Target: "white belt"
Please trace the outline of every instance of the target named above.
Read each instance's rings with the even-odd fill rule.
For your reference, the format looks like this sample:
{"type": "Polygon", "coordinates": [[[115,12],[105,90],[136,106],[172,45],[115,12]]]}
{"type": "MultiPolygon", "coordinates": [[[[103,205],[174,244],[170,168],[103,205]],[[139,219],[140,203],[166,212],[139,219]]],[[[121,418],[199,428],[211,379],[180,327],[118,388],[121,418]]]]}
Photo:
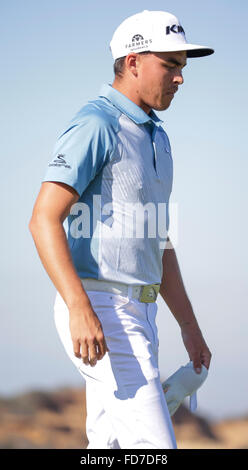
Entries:
{"type": "Polygon", "coordinates": [[[130,286],[130,285],[114,281],[109,281],[97,280],[89,278],[82,278],[81,281],[85,290],[105,291],[137,299],[142,302],[155,302],[160,288],[160,284],[152,284],[141,286],[143,285],[130,286]]]}

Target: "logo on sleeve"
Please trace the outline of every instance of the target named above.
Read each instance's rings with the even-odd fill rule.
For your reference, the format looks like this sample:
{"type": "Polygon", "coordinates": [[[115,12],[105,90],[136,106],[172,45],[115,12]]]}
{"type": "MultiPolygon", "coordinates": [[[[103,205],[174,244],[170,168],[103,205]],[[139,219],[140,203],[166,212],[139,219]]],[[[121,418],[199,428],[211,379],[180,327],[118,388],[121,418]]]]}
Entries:
{"type": "Polygon", "coordinates": [[[60,166],[58,167],[64,166],[66,168],[71,168],[71,166],[67,164],[67,163],[64,157],[66,156],[62,154],[58,154],[52,162],[53,163],[49,163],[48,166],[60,166]]]}

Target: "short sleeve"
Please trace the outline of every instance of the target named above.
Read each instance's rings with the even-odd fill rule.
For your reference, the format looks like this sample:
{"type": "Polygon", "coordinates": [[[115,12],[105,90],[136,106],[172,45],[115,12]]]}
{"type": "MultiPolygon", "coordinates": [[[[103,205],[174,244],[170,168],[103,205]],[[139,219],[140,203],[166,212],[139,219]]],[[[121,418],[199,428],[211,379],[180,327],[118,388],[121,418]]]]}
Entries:
{"type": "Polygon", "coordinates": [[[42,182],[49,181],[62,182],[71,186],[77,191],[80,196],[111,156],[114,151],[115,134],[110,122],[101,113],[87,112],[87,108],[78,121],[69,126],[60,136],[55,145],[51,159],[42,182]]]}

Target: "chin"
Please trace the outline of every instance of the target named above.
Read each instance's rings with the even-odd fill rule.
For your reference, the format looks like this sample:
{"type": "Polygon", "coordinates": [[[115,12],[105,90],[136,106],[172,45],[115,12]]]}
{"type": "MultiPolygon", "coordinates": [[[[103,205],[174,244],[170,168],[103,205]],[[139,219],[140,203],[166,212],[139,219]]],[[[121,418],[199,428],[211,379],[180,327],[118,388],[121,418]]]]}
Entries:
{"type": "Polygon", "coordinates": [[[159,111],[163,111],[169,108],[169,107],[171,103],[172,102],[164,104],[154,106],[153,109],[159,111]]]}

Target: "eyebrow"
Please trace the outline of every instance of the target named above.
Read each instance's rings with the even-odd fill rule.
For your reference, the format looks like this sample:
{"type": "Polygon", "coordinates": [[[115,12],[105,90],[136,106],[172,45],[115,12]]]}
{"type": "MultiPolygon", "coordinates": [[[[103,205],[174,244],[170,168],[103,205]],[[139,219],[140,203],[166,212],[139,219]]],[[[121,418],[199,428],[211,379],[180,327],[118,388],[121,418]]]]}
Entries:
{"type": "Polygon", "coordinates": [[[182,68],[186,66],[187,64],[187,62],[183,63],[181,63],[175,59],[173,58],[168,58],[167,57],[166,62],[170,62],[176,65],[181,66],[182,66],[182,68]]]}

